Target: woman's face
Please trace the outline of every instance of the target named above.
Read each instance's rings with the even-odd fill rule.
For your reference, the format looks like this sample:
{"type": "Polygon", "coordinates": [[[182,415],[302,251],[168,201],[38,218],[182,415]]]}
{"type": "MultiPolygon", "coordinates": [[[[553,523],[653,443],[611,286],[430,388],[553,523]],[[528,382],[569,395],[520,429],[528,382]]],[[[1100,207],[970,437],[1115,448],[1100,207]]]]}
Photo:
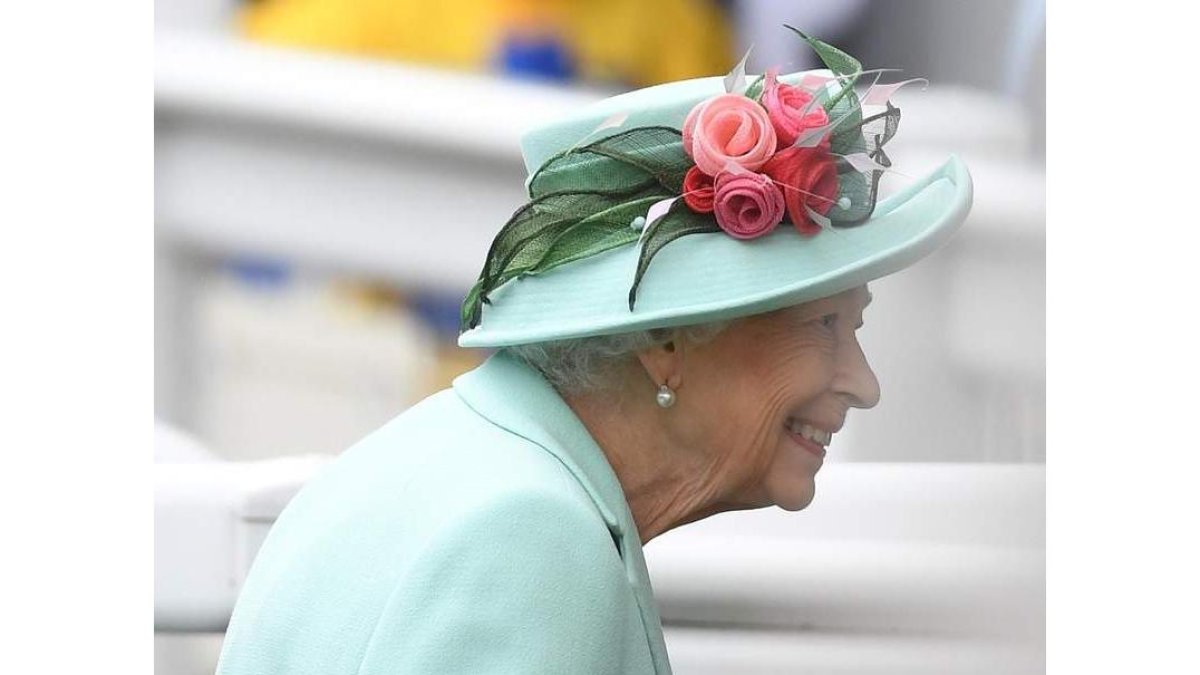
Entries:
{"type": "Polygon", "coordinates": [[[849,407],[872,408],[880,398],[879,386],[855,336],[870,295],[865,285],[827,298],[735,321],[709,343],[689,345],[679,364],[679,386],[671,427],[687,446],[707,454],[708,481],[717,483],[730,508],[751,508],[776,505],[788,510],[804,509],[815,494],[814,476],[821,466],[830,437],[842,427],[849,407]]]}

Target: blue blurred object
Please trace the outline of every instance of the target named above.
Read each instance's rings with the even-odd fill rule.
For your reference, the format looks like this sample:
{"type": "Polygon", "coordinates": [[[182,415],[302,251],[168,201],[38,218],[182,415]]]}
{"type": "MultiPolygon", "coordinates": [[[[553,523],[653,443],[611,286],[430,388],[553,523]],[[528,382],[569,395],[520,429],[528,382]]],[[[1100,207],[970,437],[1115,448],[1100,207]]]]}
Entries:
{"type": "Polygon", "coordinates": [[[465,294],[452,294],[443,292],[423,291],[413,290],[409,296],[409,309],[441,337],[447,337],[452,340],[456,339],[460,329],[460,314],[462,299],[465,294]]]}
{"type": "Polygon", "coordinates": [[[1034,63],[1039,46],[1044,49],[1042,37],[1045,31],[1045,0],[1020,0],[1016,11],[1005,60],[1006,66],[1004,74],[1003,87],[1004,94],[1013,98],[1021,98],[1028,88],[1030,79],[1035,76],[1034,63]]]}
{"type": "Polygon", "coordinates": [[[263,289],[273,289],[286,285],[291,279],[292,273],[291,266],[284,261],[265,258],[243,256],[232,259],[226,263],[226,267],[236,279],[252,287],[263,289]]]}
{"type": "Polygon", "coordinates": [[[511,31],[504,40],[498,58],[498,67],[501,72],[515,76],[563,82],[571,81],[575,77],[576,66],[565,44],[555,36],[547,35],[532,36],[511,31]]]}

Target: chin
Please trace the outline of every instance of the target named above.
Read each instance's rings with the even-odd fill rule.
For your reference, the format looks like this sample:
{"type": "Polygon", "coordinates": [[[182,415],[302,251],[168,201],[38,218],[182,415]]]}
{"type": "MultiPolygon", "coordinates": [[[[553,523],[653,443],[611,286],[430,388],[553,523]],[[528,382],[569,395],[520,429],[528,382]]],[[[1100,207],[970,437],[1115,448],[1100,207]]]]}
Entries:
{"type": "Polygon", "coordinates": [[[813,476],[801,476],[792,475],[784,477],[779,477],[774,480],[768,480],[767,489],[768,496],[775,505],[787,511],[799,511],[809,506],[815,497],[815,481],[813,476]]]}
{"type": "Polygon", "coordinates": [[[778,451],[762,484],[769,500],[774,504],[787,511],[799,511],[809,506],[815,497],[815,478],[823,463],[822,459],[815,457],[807,451],[796,446],[790,441],[785,441],[778,451]]]}
{"type": "Polygon", "coordinates": [[[802,510],[810,505],[815,496],[815,490],[809,490],[793,494],[789,494],[782,498],[777,498],[775,502],[777,506],[784,510],[793,512],[802,510]]]}

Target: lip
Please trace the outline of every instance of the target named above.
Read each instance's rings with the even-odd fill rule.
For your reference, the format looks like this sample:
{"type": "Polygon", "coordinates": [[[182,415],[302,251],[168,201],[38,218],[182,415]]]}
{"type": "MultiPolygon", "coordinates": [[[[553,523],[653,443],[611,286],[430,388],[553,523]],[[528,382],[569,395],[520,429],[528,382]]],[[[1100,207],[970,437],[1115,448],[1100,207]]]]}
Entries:
{"type": "Polygon", "coordinates": [[[785,428],[785,432],[791,439],[795,443],[804,449],[821,459],[824,459],[826,452],[826,448],[798,434],[796,434],[785,428]]]}

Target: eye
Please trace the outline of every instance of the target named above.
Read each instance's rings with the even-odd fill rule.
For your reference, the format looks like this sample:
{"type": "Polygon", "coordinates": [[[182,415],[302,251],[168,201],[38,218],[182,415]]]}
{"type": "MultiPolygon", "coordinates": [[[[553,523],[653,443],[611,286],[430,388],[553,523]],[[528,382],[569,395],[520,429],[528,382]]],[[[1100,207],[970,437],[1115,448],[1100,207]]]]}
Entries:
{"type": "Polygon", "coordinates": [[[819,321],[822,326],[826,328],[831,328],[835,327],[837,321],[838,315],[836,314],[827,314],[820,317],[819,321]]]}

